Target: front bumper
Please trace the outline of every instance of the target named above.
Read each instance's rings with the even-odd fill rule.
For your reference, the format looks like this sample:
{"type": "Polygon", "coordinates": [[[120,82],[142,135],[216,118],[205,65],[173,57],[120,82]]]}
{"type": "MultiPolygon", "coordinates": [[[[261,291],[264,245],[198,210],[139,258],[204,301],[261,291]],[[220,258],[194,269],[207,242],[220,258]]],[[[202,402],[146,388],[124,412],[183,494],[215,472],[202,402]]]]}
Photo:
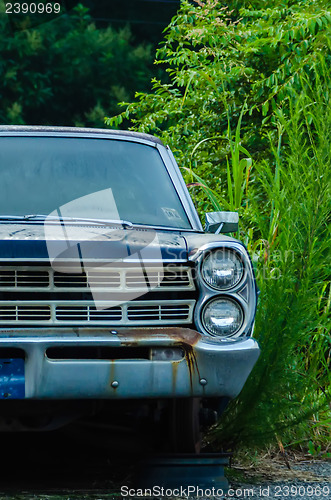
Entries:
{"type": "Polygon", "coordinates": [[[115,332],[105,329],[80,328],[76,329],[62,329],[47,328],[43,329],[0,329],[0,353],[5,348],[18,348],[25,352],[25,399],[110,399],[196,397],[218,397],[225,396],[233,398],[238,395],[259,356],[260,351],[257,342],[251,338],[225,342],[216,342],[189,328],[120,328],[115,332]],[[49,359],[46,354],[47,349],[53,347],[90,347],[108,347],[121,348],[137,346],[160,347],[160,346],[181,347],[185,354],[182,359],[175,361],[160,361],[144,359],[118,359],[114,360],[74,359],[49,359]]]}

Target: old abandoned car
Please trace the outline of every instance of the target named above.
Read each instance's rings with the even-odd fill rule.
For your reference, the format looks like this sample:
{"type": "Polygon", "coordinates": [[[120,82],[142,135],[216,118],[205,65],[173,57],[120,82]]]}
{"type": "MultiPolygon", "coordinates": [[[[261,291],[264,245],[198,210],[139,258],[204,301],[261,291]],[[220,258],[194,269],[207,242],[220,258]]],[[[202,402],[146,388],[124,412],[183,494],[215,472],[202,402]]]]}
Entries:
{"type": "Polygon", "coordinates": [[[158,138],[141,133],[95,129],[13,126],[0,126],[0,427],[1,431],[52,430],[77,420],[91,419],[114,427],[132,424],[139,431],[144,428],[152,432],[160,449],[189,452],[198,451],[201,425],[208,424],[241,390],[259,355],[258,343],[252,338],[257,300],[257,289],[249,255],[241,242],[224,234],[237,231],[236,213],[207,213],[204,231],[173,155],[158,138]]]}

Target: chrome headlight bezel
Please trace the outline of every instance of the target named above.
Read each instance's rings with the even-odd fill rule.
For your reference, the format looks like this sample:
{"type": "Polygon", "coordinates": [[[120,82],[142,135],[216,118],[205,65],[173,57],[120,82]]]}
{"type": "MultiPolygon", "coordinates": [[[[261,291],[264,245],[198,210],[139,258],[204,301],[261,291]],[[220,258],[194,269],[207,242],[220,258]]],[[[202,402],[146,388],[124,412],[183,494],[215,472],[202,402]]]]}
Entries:
{"type": "Polygon", "coordinates": [[[234,298],[227,295],[219,295],[206,302],[201,310],[201,320],[205,330],[211,336],[218,339],[227,339],[235,337],[242,328],[245,316],[245,312],[242,306],[239,301],[234,298]],[[213,303],[222,302],[228,302],[235,305],[237,307],[240,314],[240,321],[237,327],[233,332],[226,334],[219,333],[219,334],[212,332],[208,327],[206,323],[205,316],[207,308],[213,305],[213,303]]]}
{"type": "Polygon", "coordinates": [[[210,288],[219,292],[225,292],[237,288],[244,281],[246,272],[246,267],[241,255],[234,249],[230,247],[220,247],[212,249],[205,255],[201,261],[200,266],[200,271],[201,277],[206,285],[210,288]],[[241,272],[234,282],[228,285],[221,286],[217,286],[211,283],[206,277],[206,271],[205,269],[210,259],[214,259],[213,258],[218,251],[225,255],[225,259],[229,260],[233,258],[238,262],[241,269],[241,272]]]}
{"type": "Polygon", "coordinates": [[[240,242],[231,238],[223,237],[225,241],[214,241],[208,242],[196,249],[189,258],[196,265],[196,281],[199,291],[199,297],[194,312],[194,323],[197,330],[214,342],[232,342],[240,339],[246,336],[251,336],[254,323],[257,301],[257,288],[254,275],[253,267],[246,247],[240,242]],[[208,285],[203,278],[201,270],[203,262],[206,256],[217,249],[223,249],[234,252],[238,255],[243,264],[244,272],[241,278],[236,285],[226,290],[219,290],[208,285]],[[212,336],[206,329],[202,321],[202,312],[205,306],[210,300],[223,297],[229,297],[239,303],[243,313],[243,321],[241,326],[237,332],[227,337],[220,337],[212,336]]]}

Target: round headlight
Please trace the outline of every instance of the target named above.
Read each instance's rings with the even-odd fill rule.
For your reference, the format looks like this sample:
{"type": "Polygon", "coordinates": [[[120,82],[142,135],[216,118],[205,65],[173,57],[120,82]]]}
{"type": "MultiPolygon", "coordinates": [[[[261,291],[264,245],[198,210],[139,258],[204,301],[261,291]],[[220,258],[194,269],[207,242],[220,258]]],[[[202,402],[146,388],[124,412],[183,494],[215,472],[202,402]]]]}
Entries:
{"type": "Polygon", "coordinates": [[[244,268],[242,260],[239,258],[238,254],[231,250],[227,249],[217,249],[208,254],[205,258],[202,264],[202,275],[205,282],[210,286],[219,290],[223,290],[232,288],[240,282],[244,273],[244,268]]]}
{"type": "Polygon", "coordinates": [[[218,298],[210,301],[204,308],[202,314],[202,322],[207,332],[214,336],[226,337],[234,335],[241,327],[243,322],[243,311],[238,302],[228,298],[218,298]]]}

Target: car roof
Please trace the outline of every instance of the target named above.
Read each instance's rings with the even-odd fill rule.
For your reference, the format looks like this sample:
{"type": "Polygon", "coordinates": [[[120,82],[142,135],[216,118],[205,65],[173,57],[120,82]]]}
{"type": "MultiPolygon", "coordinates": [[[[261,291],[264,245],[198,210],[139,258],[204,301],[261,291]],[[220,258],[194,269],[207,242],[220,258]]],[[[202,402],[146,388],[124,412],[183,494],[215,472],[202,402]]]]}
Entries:
{"type": "Polygon", "coordinates": [[[8,133],[17,133],[27,135],[32,135],[37,132],[37,135],[53,133],[64,135],[69,134],[77,134],[77,136],[90,135],[102,135],[106,137],[123,137],[140,139],[163,145],[162,141],[158,138],[152,135],[138,132],[123,130],[116,130],[96,128],[69,127],[55,126],[45,126],[13,125],[0,125],[0,135],[8,135],[8,133]]]}

